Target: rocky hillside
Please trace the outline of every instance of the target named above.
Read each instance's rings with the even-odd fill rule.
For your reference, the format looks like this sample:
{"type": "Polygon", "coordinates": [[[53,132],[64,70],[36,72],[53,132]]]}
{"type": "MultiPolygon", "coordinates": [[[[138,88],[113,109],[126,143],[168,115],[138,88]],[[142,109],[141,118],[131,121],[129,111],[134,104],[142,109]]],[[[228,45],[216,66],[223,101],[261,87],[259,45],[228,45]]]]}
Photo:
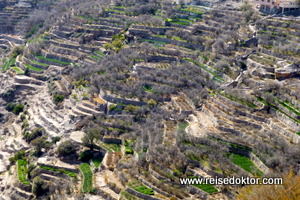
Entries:
{"type": "Polygon", "coordinates": [[[179,5],[157,1],[77,1],[11,2],[2,3],[0,12],[4,17],[15,16],[14,29],[4,25],[0,37],[0,47],[2,67],[0,75],[0,172],[0,199],[164,199],[237,199],[242,185],[180,185],[180,178],[245,176],[256,177],[280,176],[292,169],[299,174],[300,132],[300,100],[298,83],[300,74],[299,49],[300,22],[293,18],[276,16],[263,17],[247,3],[240,6],[222,6],[216,2],[208,7],[196,5],[179,5]],[[47,14],[41,15],[44,8],[48,10],[47,14]],[[22,22],[26,28],[18,27],[22,22]],[[21,8],[25,10],[21,16],[21,8]]]}

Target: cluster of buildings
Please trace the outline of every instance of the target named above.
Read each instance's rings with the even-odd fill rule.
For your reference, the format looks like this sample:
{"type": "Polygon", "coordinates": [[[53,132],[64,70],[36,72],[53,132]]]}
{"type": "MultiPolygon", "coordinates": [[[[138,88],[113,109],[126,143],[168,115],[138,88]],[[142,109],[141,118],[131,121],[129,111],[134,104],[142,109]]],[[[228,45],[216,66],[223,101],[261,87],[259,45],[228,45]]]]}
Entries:
{"type": "Polygon", "coordinates": [[[300,8],[300,1],[298,0],[253,0],[253,3],[256,4],[259,9],[264,12],[271,13],[278,13],[282,12],[282,13],[287,11],[296,10],[300,8]]]}

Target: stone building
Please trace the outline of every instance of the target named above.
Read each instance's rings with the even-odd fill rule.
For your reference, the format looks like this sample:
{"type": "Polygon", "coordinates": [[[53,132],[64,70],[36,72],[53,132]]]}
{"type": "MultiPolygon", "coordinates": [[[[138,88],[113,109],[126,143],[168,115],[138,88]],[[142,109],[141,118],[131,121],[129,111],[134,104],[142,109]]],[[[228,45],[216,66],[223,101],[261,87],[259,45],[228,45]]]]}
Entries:
{"type": "Polygon", "coordinates": [[[191,2],[191,0],[165,0],[166,3],[170,3],[183,4],[190,4],[191,2]]]}
{"type": "Polygon", "coordinates": [[[287,11],[299,9],[300,5],[298,0],[253,0],[253,3],[256,4],[260,11],[270,13],[272,14],[282,12],[282,13],[287,11]]]}
{"type": "Polygon", "coordinates": [[[300,67],[299,65],[294,63],[295,64],[292,64],[285,66],[284,67],[275,69],[275,78],[280,80],[288,78],[299,78],[300,76],[300,67]]]}

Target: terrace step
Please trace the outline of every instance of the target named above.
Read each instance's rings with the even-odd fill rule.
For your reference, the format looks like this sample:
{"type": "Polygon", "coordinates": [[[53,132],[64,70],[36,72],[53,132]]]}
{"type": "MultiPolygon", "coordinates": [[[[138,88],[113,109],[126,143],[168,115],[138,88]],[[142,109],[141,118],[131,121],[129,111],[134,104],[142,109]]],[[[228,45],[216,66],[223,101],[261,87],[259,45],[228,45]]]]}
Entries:
{"type": "Polygon", "coordinates": [[[29,200],[34,199],[34,195],[23,190],[17,187],[15,187],[12,189],[15,191],[11,194],[13,194],[12,196],[12,200],[29,200]]]}
{"type": "Polygon", "coordinates": [[[61,178],[48,174],[43,173],[39,175],[42,179],[53,182],[58,180],[61,178]]]}
{"type": "Polygon", "coordinates": [[[32,84],[37,85],[39,86],[44,84],[44,82],[40,81],[30,77],[23,75],[16,75],[14,78],[14,79],[17,83],[24,84],[32,84]]]}
{"type": "Polygon", "coordinates": [[[78,116],[91,116],[92,118],[93,115],[89,113],[84,112],[80,110],[75,107],[72,108],[72,113],[70,114],[74,114],[73,113],[78,116]]]}
{"type": "Polygon", "coordinates": [[[85,113],[88,113],[94,115],[92,114],[96,115],[102,113],[99,111],[97,111],[91,108],[86,106],[82,103],[80,103],[76,105],[76,108],[81,111],[85,113]]]}

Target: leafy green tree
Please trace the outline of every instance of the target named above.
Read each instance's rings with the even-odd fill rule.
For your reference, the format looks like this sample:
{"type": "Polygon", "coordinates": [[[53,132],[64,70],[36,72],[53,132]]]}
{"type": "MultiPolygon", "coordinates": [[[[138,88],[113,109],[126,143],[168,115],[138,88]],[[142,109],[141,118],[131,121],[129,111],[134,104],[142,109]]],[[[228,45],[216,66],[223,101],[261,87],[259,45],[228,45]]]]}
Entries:
{"type": "Polygon", "coordinates": [[[14,156],[10,158],[9,157],[9,161],[13,163],[20,159],[25,159],[26,154],[25,150],[20,151],[16,152],[14,156]]]}
{"type": "Polygon", "coordinates": [[[31,133],[29,132],[25,132],[24,137],[25,140],[29,143],[33,140],[45,134],[45,129],[41,128],[38,128],[34,129],[31,133]]]}
{"type": "Polygon", "coordinates": [[[67,140],[65,141],[60,143],[57,149],[58,154],[61,156],[65,157],[76,153],[77,151],[77,145],[71,140],[67,140]]]}
{"type": "Polygon", "coordinates": [[[35,139],[31,142],[31,145],[35,146],[34,147],[34,153],[32,153],[36,156],[40,156],[42,154],[42,150],[43,148],[48,149],[50,148],[52,144],[48,141],[47,142],[47,137],[45,136],[41,136],[43,137],[39,137],[35,139]]]}
{"type": "Polygon", "coordinates": [[[89,128],[82,139],[83,145],[89,148],[90,148],[91,151],[93,151],[95,145],[95,141],[99,139],[101,135],[101,131],[99,129],[95,128],[90,128],[90,130],[89,128]]]}

